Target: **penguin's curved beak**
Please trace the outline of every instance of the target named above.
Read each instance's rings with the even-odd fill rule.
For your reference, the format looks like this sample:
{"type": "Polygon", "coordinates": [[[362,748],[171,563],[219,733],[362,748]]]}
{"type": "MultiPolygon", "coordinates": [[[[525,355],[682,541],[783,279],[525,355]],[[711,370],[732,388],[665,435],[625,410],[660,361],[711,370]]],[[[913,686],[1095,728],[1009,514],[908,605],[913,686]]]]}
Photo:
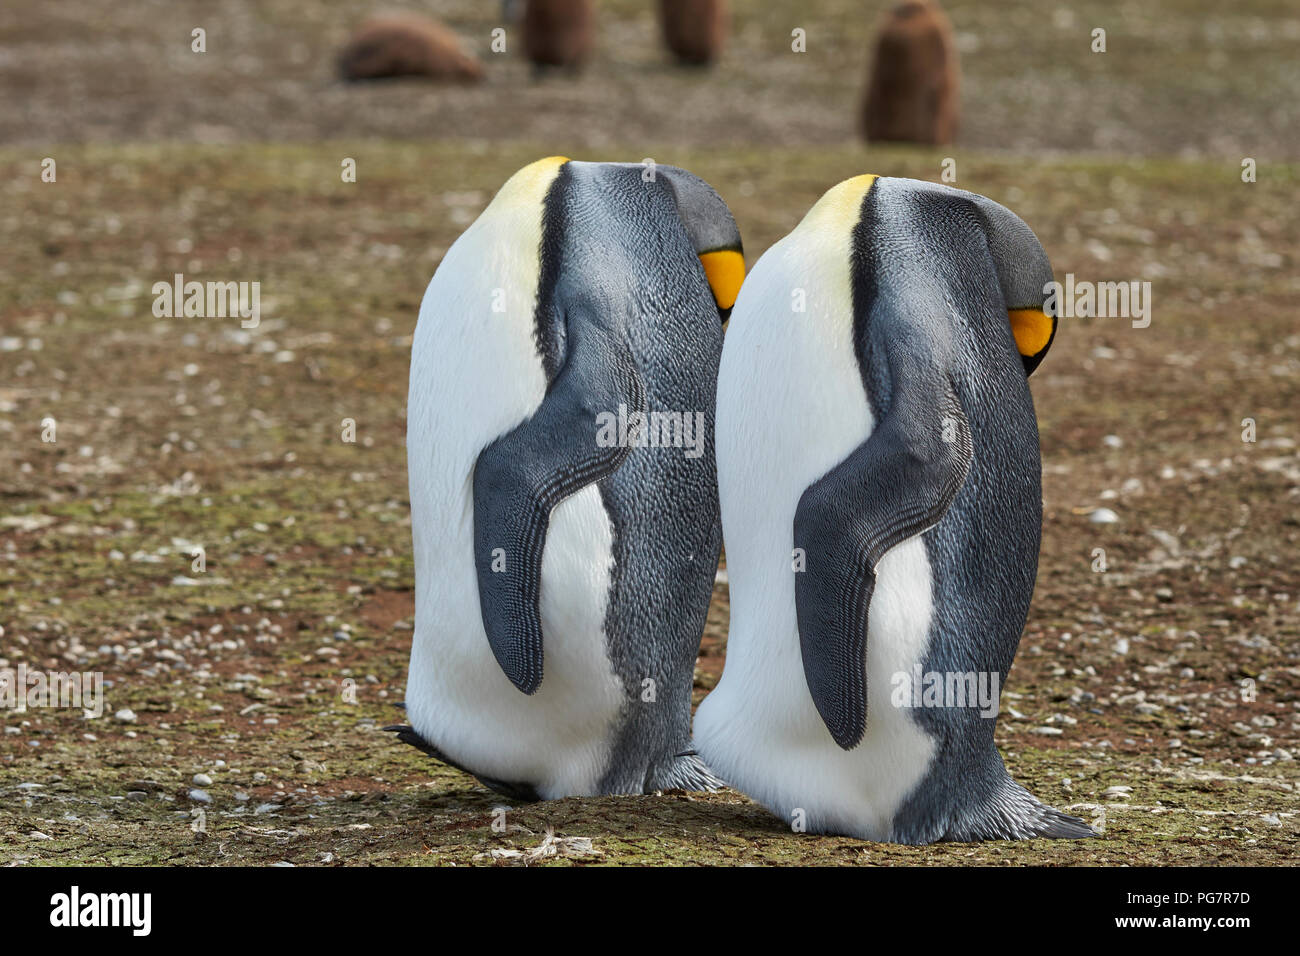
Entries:
{"type": "Polygon", "coordinates": [[[729,317],[745,275],[743,251],[739,248],[708,251],[698,254],[720,315],[720,321],[725,323],[729,317]]]}

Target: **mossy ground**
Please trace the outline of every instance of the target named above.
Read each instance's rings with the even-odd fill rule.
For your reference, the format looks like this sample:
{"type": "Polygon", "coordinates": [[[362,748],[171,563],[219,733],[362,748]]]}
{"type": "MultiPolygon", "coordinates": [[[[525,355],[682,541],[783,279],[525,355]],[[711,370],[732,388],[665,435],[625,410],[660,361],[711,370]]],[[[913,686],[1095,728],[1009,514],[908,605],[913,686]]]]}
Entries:
{"type": "MultiPolygon", "coordinates": [[[[592,839],[598,862],[1009,863],[1283,862],[1293,859],[1299,826],[1294,753],[1297,743],[1297,423],[1300,339],[1288,314],[1300,228],[1287,211],[1300,171],[1272,166],[1257,184],[1242,184],[1231,164],[965,157],[961,184],[1012,204],[1039,232],[1058,272],[1102,279],[1157,274],[1152,324],[1142,330],[1121,319],[1068,320],[1033,383],[1043,437],[1046,511],[1038,591],[1003,705],[999,739],[1014,775],[1044,800],[1105,824],[1105,838],[1086,842],[889,847],[797,834],[735,793],[568,800],[510,810],[503,834],[491,827],[500,799],[379,730],[399,716],[413,605],[402,421],[410,335],[423,286],[441,253],[507,175],[545,149],[346,143],[214,150],[187,146],[66,148],[56,186],[31,181],[25,154],[0,153],[7,216],[22,224],[22,241],[9,243],[2,334],[22,345],[0,354],[5,522],[0,568],[6,665],[105,673],[109,712],[96,721],[69,710],[7,711],[0,746],[0,862],[492,863],[491,849],[537,847],[546,832],[592,839]],[[264,312],[260,328],[240,331],[237,320],[155,318],[149,285],[176,272],[261,280],[264,312]],[[337,156],[363,156],[359,184],[338,182],[337,156]],[[1077,511],[1112,507],[1120,523],[1095,526],[1077,511]],[[212,776],[209,805],[190,799],[196,773],[212,776]],[[1242,443],[1240,421],[1255,418],[1259,442],[1242,443]],[[342,442],[342,418],[355,419],[358,442],[342,442]],[[194,543],[205,547],[206,571],[192,570],[194,543]],[[43,419],[57,421],[57,442],[42,442],[43,419]],[[1100,546],[1110,570],[1092,570],[1100,546]]],[[[934,178],[936,157],[922,151],[841,148],[807,159],[779,149],[672,151],[671,158],[726,186],[753,257],[791,226],[825,186],[860,170],[934,178]]],[[[720,672],[728,604],[720,583],[699,671],[698,700],[720,672]]]]}
{"type": "MultiPolygon", "coordinates": [[[[455,863],[1161,864],[1294,862],[1300,826],[1295,755],[1300,744],[1300,336],[1296,321],[1300,168],[1273,160],[1295,155],[1299,82],[1292,54],[1300,23],[1283,0],[1234,4],[1085,1],[1051,12],[1036,4],[948,3],[962,48],[965,113],[960,146],[935,152],[851,144],[873,15],[853,3],[737,3],[731,52],[713,72],[673,70],[655,46],[648,3],[604,3],[600,48],[584,76],[531,83],[516,53],[493,61],[484,87],[448,91],[413,82],[349,88],[334,82],[328,55],[356,18],[346,7],[305,1],[130,4],[112,8],[73,0],[0,12],[0,77],[22,107],[0,115],[0,320],[0,667],[102,672],[109,685],[103,718],[63,708],[0,712],[0,864],[455,863]],[[739,220],[751,264],[832,184],[863,171],[936,180],[951,157],[959,185],[1006,203],[1034,226],[1060,278],[1153,282],[1150,327],[1119,319],[1068,319],[1032,383],[1043,442],[1045,517],[1037,592],[1003,701],[998,740],[1014,776],[1042,799],[1105,827],[1096,841],[899,847],[799,834],[734,792],[568,800],[510,809],[494,830],[500,798],[383,733],[403,695],[413,604],[403,418],[410,337],[423,289],[445,250],[515,168],[555,152],[585,159],[655,160],[686,166],[718,186],[739,220]],[[261,282],[262,324],[246,331],[236,319],[155,318],[151,285],[180,272],[190,279],[261,282]],[[195,24],[209,29],[207,60],[187,51],[195,24]],[[807,58],[788,53],[791,26],[808,29],[807,58]],[[511,855],[543,846],[549,830],[563,839],[552,856],[511,855]],[[1108,28],[1109,52],[1089,53],[1092,27],[1108,28]],[[1258,182],[1240,180],[1244,156],[1259,159],[1258,182]],[[58,183],[40,181],[45,156],[57,159],[58,183]],[[342,159],[356,159],[357,183],[340,181],[342,159]],[[1089,523],[1096,507],[1113,509],[1117,524],[1089,523]],[[201,773],[209,803],[190,796],[201,773]]],[[[722,672],[728,614],[726,584],[718,585],[697,673],[697,702],[722,672]]],[[[457,0],[440,11],[482,56],[497,5],[457,0]]]]}

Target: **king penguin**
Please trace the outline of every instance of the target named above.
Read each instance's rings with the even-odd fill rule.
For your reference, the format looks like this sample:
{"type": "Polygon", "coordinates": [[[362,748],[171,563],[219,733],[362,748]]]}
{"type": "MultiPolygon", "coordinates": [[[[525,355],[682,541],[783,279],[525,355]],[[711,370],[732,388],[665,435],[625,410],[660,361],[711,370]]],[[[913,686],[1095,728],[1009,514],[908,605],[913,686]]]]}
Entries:
{"type": "Polygon", "coordinates": [[[589,163],[555,157],[534,162],[512,176],[443,258],[425,293],[412,343],[407,442],[416,597],[415,622],[405,704],[410,726],[394,727],[400,737],[517,801],[718,785],[689,746],[693,672],[722,544],[712,430],[724,322],[745,273],[740,236],[726,204],[706,182],[681,169],[662,165],[589,163]]]}
{"type": "Polygon", "coordinates": [[[998,692],[1011,666],[1034,588],[1041,531],[1041,464],[1036,422],[1027,379],[1051,345],[1057,320],[1043,310],[1051,263],[1030,228],[1007,209],[979,195],[907,179],[860,176],[834,187],[754,265],[734,307],[719,373],[716,446],[732,609],[724,673],[696,714],[695,747],[715,773],[798,828],[903,844],[1094,835],[1082,822],[1043,805],[1012,780],[993,742],[998,692]],[[934,673],[950,681],[955,693],[912,695],[913,688],[934,673]],[[976,687],[993,688],[992,701],[977,701],[976,687]]]}

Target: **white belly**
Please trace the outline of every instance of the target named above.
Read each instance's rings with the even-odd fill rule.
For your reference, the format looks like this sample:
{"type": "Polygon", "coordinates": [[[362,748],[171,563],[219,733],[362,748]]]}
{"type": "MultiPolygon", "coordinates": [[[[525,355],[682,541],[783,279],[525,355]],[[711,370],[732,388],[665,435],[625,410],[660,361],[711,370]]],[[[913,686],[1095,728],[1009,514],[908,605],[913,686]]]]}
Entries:
{"type": "Polygon", "coordinates": [[[719,683],[699,708],[694,727],[695,746],[717,774],[793,825],[801,819],[809,831],[829,829],[878,840],[888,838],[894,811],[927,770],[934,745],[905,712],[890,705],[891,677],[898,672],[909,673],[926,651],[931,605],[930,567],[921,537],[909,539],[888,552],[880,564],[868,621],[868,714],[864,739],[847,753],[835,744],[815,707],[805,681],[797,626],[792,561],[794,516],[801,493],[866,439],[875,425],[852,347],[847,248],[811,253],[798,230],[766,253],[743,285],[726,338],[720,375],[716,437],[723,526],[730,585],[731,617],[725,668],[719,683]],[[792,312],[791,293],[803,289],[808,311],[792,312]]]}
{"type": "Polygon", "coordinates": [[[547,385],[533,339],[540,221],[509,208],[494,217],[491,206],[446,255],[426,294],[413,344],[408,419],[408,456],[416,586],[416,620],[406,696],[407,714],[416,731],[456,761],[487,777],[532,784],[544,798],[594,793],[608,761],[610,739],[626,695],[609,662],[604,629],[612,568],[612,527],[596,486],[588,486],[554,509],[543,553],[540,606],[544,645],[544,677],[538,693],[528,697],[511,685],[494,658],[482,624],[473,551],[472,473],[481,448],[529,417],[541,403],[547,385]],[[492,312],[495,287],[504,287],[506,313],[492,312]]]}

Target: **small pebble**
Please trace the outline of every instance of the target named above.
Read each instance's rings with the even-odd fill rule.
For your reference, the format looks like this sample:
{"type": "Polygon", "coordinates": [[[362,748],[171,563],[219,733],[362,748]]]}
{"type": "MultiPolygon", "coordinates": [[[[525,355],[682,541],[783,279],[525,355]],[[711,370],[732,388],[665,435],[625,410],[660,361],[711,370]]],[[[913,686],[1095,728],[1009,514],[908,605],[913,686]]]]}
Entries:
{"type": "Polygon", "coordinates": [[[214,780],[208,775],[204,773],[197,773],[192,779],[192,783],[198,787],[202,787],[211,786],[214,780]]]}
{"type": "Polygon", "coordinates": [[[213,798],[205,791],[201,789],[191,789],[188,794],[189,799],[194,802],[201,803],[211,803],[213,798]]]}
{"type": "Polygon", "coordinates": [[[114,716],[117,721],[124,723],[132,723],[136,721],[137,717],[134,711],[124,708],[117,711],[114,716]]]}

